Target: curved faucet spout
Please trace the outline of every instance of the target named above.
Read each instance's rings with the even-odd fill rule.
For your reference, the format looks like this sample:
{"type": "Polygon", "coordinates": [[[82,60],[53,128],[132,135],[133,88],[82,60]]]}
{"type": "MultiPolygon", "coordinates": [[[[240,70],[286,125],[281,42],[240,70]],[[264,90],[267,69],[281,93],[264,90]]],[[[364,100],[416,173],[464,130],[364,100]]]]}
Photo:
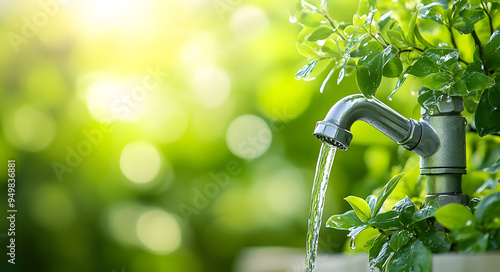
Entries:
{"type": "Polygon", "coordinates": [[[332,107],[323,121],[318,122],[313,134],[322,141],[330,144],[340,149],[347,150],[352,138],[350,130],[353,123],[359,120],[364,121],[372,126],[405,148],[423,157],[431,155],[437,150],[440,144],[439,139],[433,128],[426,121],[417,121],[403,116],[391,108],[375,98],[368,99],[361,95],[352,95],[344,98],[339,101],[332,107]]]}

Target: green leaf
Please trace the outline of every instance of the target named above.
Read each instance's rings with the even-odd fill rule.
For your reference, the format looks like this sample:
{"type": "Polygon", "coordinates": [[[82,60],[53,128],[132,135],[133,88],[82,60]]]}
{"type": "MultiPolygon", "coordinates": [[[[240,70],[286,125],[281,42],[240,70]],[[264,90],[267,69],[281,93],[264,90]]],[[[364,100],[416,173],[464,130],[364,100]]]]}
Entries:
{"type": "Polygon", "coordinates": [[[407,195],[403,200],[398,201],[393,207],[394,212],[395,211],[400,212],[400,218],[402,223],[407,226],[414,222],[412,222],[413,213],[415,213],[416,209],[415,205],[407,195]]]}
{"type": "Polygon", "coordinates": [[[378,215],[378,214],[384,203],[388,197],[396,187],[398,183],[402,177],[405,173],[401,173],[392,177],[388,183],[382,188],[378,196],[378,199],[374,210],[373,213],[374,216],[378,215]]]}
{"type": "Polygon", "coordinates": [[[490,89],[488,93],[488,100],[491,108],[500,108],[500,87],[496,87],[500,85],[500,73],[495,73],[493,76],[496,82],[495,83],[497,86],[495,86],[495,87],[490,89]]]}
{"type": "Polygon", "coordinates": [[[451,88],[453,86],[454,82],[453,74],[449,72],[439,72],[428,75],[424,78],[422,82],[422,86],[438,91],[445,91],[445,92],[451,88]]]}
{"type": "Polygon", "coordinates": [[[409,74],[407,73],[408,69],[407,70],[407,71],[401,74],[400,75],[397,82],[395,87],[393,91],[392,91],[388,97],[388,99],[392,99],[392,97],[396,92],[402,85],[405,81],[409,74]]]}
{"type": "Polygon", "coordinates": [[[431,109],[436,107],[439,102],[440,102],[442,97],[445,94],[441,91],[437,91],[423,87],[419,89],[419,93],[417,99],[420,105],[423,107],[427,109],[431,109]]]}
{"type": "Polygon", "coordinates": [[[387,271],[396,272],[420,271],[421,272],[430,271],[431,269],[432,254],[424,245],[420,240],[415,240],[414,242],[399,249],[390,260],[387,266],[387,271]]]}
{"type": "Polygon", "coordinates": [[[319,60],[313,60],[313,61],[308,64],[307,64],[300,69],[296,74],[296,79],[307,78],[311,73],[316,66],[318,64],[319,60]]]}
{"type": "Polygon", "coordinates": [[[379,214],[367,222],[371,225],[377,228],[384,230],[392,230],[397,229],[402,227],[402,224],[399,217],[400,213],[396,211],[387,211],[389,212],[381,213],[379,214]]]}
{"type": "Polygon", "coordinates": [[[464,9],[457,14],[459,15],[456,14],[452,20],[452,27],[456,29],[462,34],[467,34],[471,33],[474,29],[474,24],[478,22],[485,17],[485,16],[484,12],[480,9],[464,9]]]}
{"type": "Polygon", "coordinates": [[[489,93],[492,89],[496,89],[493,91],[499,91],[498,80],[496,80],[496,85],[490,89],[484,90],[476,110],[475,117],[475,122],[478,133],[481,137],[498,132],[500,131],[500,108],[494,108],[490,106],[489,99],[489,93]]]}
{"type": "Polygon", "coordinates": [[[419,11],[419,16],[420,18],[429,19],[434,21],[440,24],[446,25],[447,16],[445,11],[448,7],[448,3],[442,3],[438,2],[433,2],[422,7],[419,11]]]}
{"type": "Polygon", "coordinates": [[[433,47],[434,47],[433,45],[426,40],[425,39],[421,34],[418,28],[418,26],[415,26],[414,31],[416,37],[426,48],[433,47]]]}
{"type": "Polygon", "coordinates": [[[388,30],[387,33],[388,38],[391,43],[392,44],[397,47],[401,49],[411,47],[411,44],[407,41],[401,28],[399,26],[394,29],[388,30]]]}
{"type": "Polygon", "coordinates": [[[398,77],[401,75],[403,68],[402,63],[399,57],[394,57],[384,66],[383,71],[383,76],[391,78],[398,77]]]}
{"type": "Polygon", "coordinates": [[[383,236],[383,234],[377,234],[369,239],[362,245],[362,249],[367,253],[369,253],[371,248],[372,248],[376,240],[381,236],[383,236]]]}
{"type": "Polygon", "coordinates": [[[382,56],[377,53],[375,54],[371,54],[359,59],[357,66],[356,80],[358,87],[365,97],[372,97],[376,92],[381,82],[382,78],[382,56]]]}
{"type": "Polygon", "coordinates": [[[466,86],[469,91],[481,91],[485,89],[490,88],[495,84],[495,80],[492,78],[484,74],[477,72],[472,72],[467,78],[465,82],[466,86]]]}
{"type": "Polygon", "coordinates": [[[416,10],[413,15],[408,28],[408,32],[407,39],[411,46],[416,46],[415,37],[415,32],[416,22],[418,15],[418,10],[416,10]]]}
{"type": "Polygon", "coordinates": [[[305,39],[308,41],[313,42],[326,39],[326,38],[330,37],[331,34],[332,36],[333,31],[331,28],[327,27],[321,27],[317,29],[316,29],[312,34],[305,39]]]}
{"type": "Polygon", "coordinates": [[[422,220],[427,219],[434,216],[435,213],[439,207],[439,204],[434,200],[433,200],[423,208],[415,212],[412,217],[412,222],[416,222],[422,220]]]}
{"type": "Polygon", "coordinates": [[[358,38],[367,32],[364,27],[354,25],[350,25],[345,28],[344,31],[345,34],[348,39],[353,39],[358,38]]]}
{"type": "Polygon", "coordinates": [[[391,46],[387,46],[382,52],[378,53],[373,53],[363,57],[358,60],[357,67],[357,72],[356,76],[357,84],[359,88],[365,97],[372,97],[376,92],[381,82],[382,78],[383,68],[386,63],[397,54],[397,50],[391,46]]]}
{"type": "Polygon", "coordinates": [[[390,240],[390,247],[395,251],[399,250],[402,247],[408,243],[413,236],[413,233],[412,233],[407,230],[401,230],[394,232],[390,240]]]}
{"type": "Polygon", "coordinates": [[[420,234],[419,233],[418,239],[421,240],[424,245],[430,250],[434,253],[442,253],[449,252],[451,247],[451,240],[448,234],[444,233],[443,231],[439,231],[431,229],[430,229],[420,234]]]}
{"type": "Polygon", "coordinates": [[[475,218],[470,211],[464,206],[460,204],[452,203],[440,208],[436,211],[435,216],[438,222],[448,229],[453,230],[460,228],[467,228],[465,227],[473,228],[476,222],[475,218]]]}
{"type": "Polygon", "coordinates": [[[380,236],[380,238],[377,238],[374,243],[369,253],[369,265],[371,270],[375,269],[373,268],[377,268],[381,271],[384,271],[383,266],[386,262],[389,257],[391,256],[392,252],[390,248],[390,243],[385,236],[380,236]]]}
{"type": "Polygon", "coordinates": [[[365,224],[365,225],[358,226],[354,228],[352,228],[347,236],[348,237],[350,237],[352,241],[350,242],[355,244],[355,240],[358,234],[360,233],[368,227],[369,226],[365,224]]]}
{"type": "Polygon", "coordinates": [[[359,219],[363,221],[363,222],[367,222],[371,217],[371,210],[368,204],[364,199],[354,196],[349,196],[345,198],[344,198],[351,206],[354,210],[359,219]]]}
{"type": "Polygon", "coordinates": [[[500,67],[500,31],[496,30],[491,36],[489,41],[485,44],[484,49],[484,64],[487,71],[492,70],[496,68],[500,67]]]}
{"type": "Polygon", "coordinates": [[[357,14],[360,15],[366,15],[377,8],[377,0],[360,0],[359,3],[357,14]]]}
{"type": "Polygon", "coordinates": [[[370,208],[372,212],[372,215],[375,208],[377,200],[377,197],[373,195],[369,195],[366,199],[367,203],[368,203],[370,208]]]}
{"type": "Polygon", "coordinates": [[[296,45],[298,52],[303,56],[309,58],[321,58],[322,56],[309,46],[305,44],[299,43],[297,41],[296,45]]]}
{"type": "Polygon", "coordinates": [[[453,86],[451,93],[453,95],[467,96],[471,94],[471,93],[468,91],[467,86],[461,79],[457,80],[453,86]]]}
{"type": "Polygon", "coordinates": [[[406,72],[418,77],[425,77],[431,74],[437,73],[443,70],[447,70],[452,71],[454,67],[458,64],[458,59],[459,55],[458,50],[454,49],[444,48],[432,48],[425,51],[406,72]]]}
{"type": "Polygon", "coordinates": [[[364,224],[358,217],[353,209],[343,214],[339,215],[334,215],[329,218],[326,224],[326,227],[341,230],[349,230],[355,227],[357,227],[364,224]]]}
{"type": "Polygon", "coordinates": [[[487,196],[482,200],[479,203],[476,209],[475,214],[475,218],[478,224],[482,225],[487,229],[492,229],[500,227],[500,191],[487,196]]]}
{"type": "Polygon", "coordinates": [[[469,230],[459,229],[452,232],[453,236],[457,242],[457,246],[453,249],[460,252],[469,253],[480,253],[485,252],[488,246],[489,234],[484,234],[479,231],[475,229],[469,230]]]}
{"type": "Polygon", "coordinates": [[[494,162],[491,166],[484,168],[483,167],[483,172],[484,171],[491,174],[496,174],[499,170],[500,172],[500,158],[494,162]]]}
{"type": "Polygon", "coordinates": [[[304,10],[301,15],[298,19],[298,22],[302,24],[303,25],[311,27],[317,27],[324,23],[327,23],[326,19],[319,13],[315,11],[309,10],[304,10]]]}

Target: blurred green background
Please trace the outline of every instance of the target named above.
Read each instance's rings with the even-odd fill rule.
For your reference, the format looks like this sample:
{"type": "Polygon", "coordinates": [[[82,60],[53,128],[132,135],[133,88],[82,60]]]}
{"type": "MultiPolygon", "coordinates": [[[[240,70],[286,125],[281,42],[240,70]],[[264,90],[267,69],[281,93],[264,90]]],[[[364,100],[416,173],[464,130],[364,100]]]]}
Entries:
{"type": "MultiPolygon", "coordinates": [[[[188,0],[80,0],[0,1],[0,150],[3,172],[7,174],[7,159],[16,159],[16,266],[6,262],[8,220],[0,219],[1,271],[243,271],[240,264],[248,248],[265,247],[296,248],[301,255],[304,251],[310,193],[320,142],[311,135],[315,123],[323,118],[334,102],[347,95],[358,92],[354,78],[346,78],[338,87],[332,79],[323,95],[318,90],[325,75],[313,82],[296,81],[293,74],[308,62],[296,52],[295,43],[300,27],[290,23],[288,10],[296,1],[188,0]]],[[[363,123],[353,126],[354,139],[348,152],[337,152],[327,197],[324,220],[331,214],[344,212],[349,206],[341,199],[350,194],[365,196],[389,179],[394,172],[393,166],[413,157],[374,129],[363,123]]],[[[378,97],[407,117],[420,118],[415,96],[418,84],[409,79],[391,102],[385,99],[395,85],[393,80],[384,80],[378,97]]],[[[343,251],[346,233],[324,229],[320,237],[320,251],[330,253],[343,251]]],[[[349,21],[357,8],[357,1],[331,1],[329,8],[335,19],[349,21]]],[[[3,177],[0,198],[3,215],[7,209],[7,180],[3,177]]]]}

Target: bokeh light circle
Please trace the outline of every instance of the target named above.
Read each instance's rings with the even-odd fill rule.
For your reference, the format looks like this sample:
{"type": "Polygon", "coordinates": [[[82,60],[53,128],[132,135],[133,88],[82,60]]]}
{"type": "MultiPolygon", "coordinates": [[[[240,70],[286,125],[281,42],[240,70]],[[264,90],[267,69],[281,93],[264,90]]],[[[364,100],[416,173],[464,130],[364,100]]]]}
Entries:
{"type": "Polygon", "coordinates": [[[242,6],[235,10],[232,15],[229,22],[231,27],[233,31],[238,37],[243,38],[250,38],[255,36],[260,33],[263,33],[269,26],[269,20],[264,10],[258,7],[254,6],[242,6]]]}
{"type": "Polygon", "coordinates": [[[151,210],[141,215],[137,223],[137,234],[142,244],[149,250],[157,254],[164,255],[171,253],[180,247],[182,239],[181,236],[181,230],[179,224],[175,218],[170,214],[160,210],[151,210]]]}
{"type": "Polygon", "coordinates": [[[159,173],[161,165],[161,158],[157,149],[151,143],[139,141],[128,144],[123,150],[120,157],[120,167],[123,174],[130,180],[136,183],[143,184],[152,181],[159,173]]]}
{"type": "Polygon", "coordinates": [[[56,127],[55,122],[51,116],[46,112],[32,106],[26,105],[16,110],[4,123],[3,129],[7,140],[13,145],[23,150],[35,152],[45,149],[54,140],[56,133],[56,127]]]}
{"type": "Polygon", "coordinates": [[[196,70],[192,83],[195,99],[202,107],[212,109],[220,106],[228,100],[231,84],[228,75],[223,69],[213,66],[204,66],[206,67],[201,67],[196,70]]]}
{"type": "Polygon", "coordinates": [[[248,114],[236,118],[229,126],[226,133],[226,142],[228,147],[233,154],[244,159],[253,159],[258,157],[265,153],[270,147],[272,140],[272,134],[270,128],[264,120],[257,116],[248,114]]]}

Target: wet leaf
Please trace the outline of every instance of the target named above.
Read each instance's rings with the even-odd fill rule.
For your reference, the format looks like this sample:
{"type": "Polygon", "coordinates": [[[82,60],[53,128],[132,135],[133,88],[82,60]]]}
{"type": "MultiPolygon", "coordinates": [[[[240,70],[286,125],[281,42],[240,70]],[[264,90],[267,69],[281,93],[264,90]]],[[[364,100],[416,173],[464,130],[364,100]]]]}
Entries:
{"type": "Polygon", "coordinates": [[[415,36],[415,32],[416,22],[418,15],[418,11],[419,10],[415,11],[413,15],[408,28],[408,32],[407,39],[411,46],[416,46],[415,36]]]}
{"type": "Polygon", "coordinates": [[[464,206],[456,203],[452,203],[440,208],[436,211],[435,216],[436,220],[445,227],[451,230],[468,227],[472,229],[475,225],[476,221],[470,210],[464,206]]]}
{"type": "Polygon", "coordinates": [[[367,203],[368,203],[370,208],[372,212],[372,215],[375,208],[377,200],[377,197],[373,195],[369,195],[366,199],[367,203]]]}
{"type": "Polygon", "coordinates": [[[365,15],[369,14],[373,9],[374,11],[377,7],[377,0],[360,0],[359,3],[357,14],[360,15],[365,15]]]}
{"type": "Polygon", "coordinates": [[[399,217],[400,213],[396,211],[387,211],[389,212],[381,213],[379,214],[367,222],[371,225],[377,228],[384,230],[392,230],[397,229],[402,227],[402,224],[399,217]]]}
{"type": "Polygon", "coordinates": [[[439,102],[441,101],[440,97],[442,97],[444,93],[441,91],[436,91],[431,89],[425,88],[421,88],[420,87],[419,92],[417,99],[420,105],[425,108],[427,109],[431,109],[436,107],[439,102]]]}
{"type": "Polygon", "coordinates": [[[469,91],[481,91],[485,89],[490,88],[495,84],[495,80],[490,77],[478,72],[473,72],[465,79],[465,83],[469,91]]]}
{"type": "Polygon", "coordinates": [[[458,64],[458,60],[459,54],[456,49],[442,48],[432,48],[425,51],[406,72],[418,77],[425,77],[431,74],[437,73],[443,70],[447,70],[452,71],[454,67],[458,64]]]}
{"type": "Polygon", "coordinates": [[[390,100],[392,97],[396,92],[402,85],[406,80],[409,74],[407,72],[403,72],[399,77],[395,87],[393,91],[392,91],[388,97],[390,100]]]}
{"type": "Polygon", "coordinates": [[[489,134],[495,133],[500,131],[500,108],[495,108],[491,107],[489,100],[489,92],[493,89],[497,89],[494,91],[498,91],[498,86],[499,82],[496,79],[496,85],[491,89],[484,90],[476,110],[475,117],[475,122],[478,133],[481,137],[485,136],[489,134]]]}
{"type": "Polygon", "coordinates": [[[398,201],[393,207],[394,212],[395,211],[400,212],[400,218],[402,223],[407,226],[411,224],[412,222],[412,217],[416,210],[415,204],[414,204],[408,196],[407,196],[402,200],[398,201]]]}
{"type": "Polygon", "coordinates": [[[474,9],[470,8],[472,9],[465,9],[461,11],[456,15],[454,17],[452,21],[452,27],[456,29],[462,34],[467,34],[471,33],[474,29],[474,24],[478,22],[485,17],[485,16],[484,12],[480,9],[474,9]]]}
{"type": "Polygon", "coordinates": [[[319,60],[313,60],[313,61],[307,64],[300,69],[296,74],[296,79],[307,78],[311,73],[316,66],[318,64],[319,60]]]}
{"type": "Polygon", "coordinates": [[[364,199],[354,196],[349,196],[345,198],[344,198],[351,206],[354,210],[359,219],[363,221],[363,222],[367,222],[371,217],[371,210],[368,204],[364,199]]]}
{"type": "Polygon", "coordinates": [[[344,32],[347,38],[350,39],[358,38],[364,34],[366,33],[366,31],[363,27],[354,25],[350,25],[352,26],[347,26],[344,30],[344,32]]]}
{"type": "Polygon", "coordinates": [[[402,63],[399,57],[394,57],[384,66],[383,71],[383,76],[386,77],[393,78],[398,77],[401,75],[403,68],[402,63]]]}
{"type": "Polygon", "coordinates": [[[439,207],[439,204],[434,200],[433,200],[423,208],[415,212],[412,217],[412,222],[416,222],[422,220],[427,219],[434,216],[435,213],[439,207]]]}
{"type": "Polygon", "coordinates": [[[378,198],[373,214],[375,216],[378,214],[384,203],[388,197],[396,187],[398,183],[404,174],[405,173],[400,173],[391,178],[389,182],[382,188],[378,196],[378,198]]]}
{"type": "Polygon", "coordinates": [[[393,233],[390,239],[390,246],[392,250],[397,251],[398,250],[409,242],[413,236],[413,233],[412,233],[407,230],[400,230],[393,233]]]}
{"type": "Polygon", "coordinates": [[[303,56],[309,58],[321,58],[322,56],[318,53],[311,47],[308,45],[302,43],[298,43],[297,41],[296,45],[298,52],[303,56]]]}
{"type": "Polygon", "coordinates": [[[332,228],[340,230],[348,230],[352,228],[357,227],[364,224],[358,217],[354,211],[355,210],[351,210],[341,215],[334,215],[329,218],[326,224],[326,227],[332,228]]]}
{"type": "Polygon", "coordinates": [[[462,80],[458,80],[455,82],[455,86],[454,84],[451,94],[455,95],[466,96],[470,94],[467,88],[467,86],[462,80]]]}
{"type": "Polygon", "coordinates": [[[376,240],[377,239],[381,236],[383,236],[383,234],[380,234],[376,235],[367,240],[362,246],[362,249],[367,253],[369,253],[370,250],[373,246],[376,240]]]}
{"type": "Polygon", "coordinates": [[[451,239],[448,234],[444,233],[443,231],[439,231],[431,229],[428,230],[420,234],[419,235],[418,239],[430,250],[434,253],[442,253],[449,252],[451,247],[451,239]]]}
{"type": "Polygon", "coordinates": [[[429,75],[424,78],[422,82],[422,86],[438,91],[445,91],[445,92],[450,89],[453,85],[454,84],[454,80],[453,75],[449,72],[438,72],[429,75]]]}
{"type": "Polygon", "coordinates": [[[447,8],[448,3],[440,3],[438,0],[437,2],[433,2],[426,5],[422,7],[419,11],[419,16],[420,18],[429,19],[441,24],[445,25],[447,16],[446,17],[445,11],[448,7],[447,8]]]}
{"type": "Polygon", "coordinates": [[[498,160],[494,162],[491,166],[484,168],[483,171],[484,171],[491,174],[496,174],[499,170],[500,172],[500,159],[498,159],[498,160]]]}
{"type": "Polygon", "coordinates": [[[411,44],[407,41],[401,28],[399,26],[394,29],[388,30],[387,33],[388,38],[391,43],[392,44],[397,47],[402,49],[406,48],[411,47],[411,44]]]}
{"type": "Polygon", "coordinates": [[[310,41],[312,42],[325,39],[329,37],[333,32],[334,31],[330,28],[326,27],[321,27],[316,30],[309,36],[305,39],[308,41],[310,41]]]}
{"type": "Polygon", "coordinates": [[[476,208],[475,214],[475,218],[478,224],[482,225],[487,229],[494,229],[500,227],[500,191],[487,196],[482,200],[481,200],[476,208]]]}
{"type": "Polygon", "coordinates": [[[415,240],[414,242],[399,249],[390,260],[387,266],[387,271],[396,272],[420,271],[421,272],[430,271],[431,268],[432,254],[424,245],[420,240],[415,240]]]}
{"type": "Polygon", "coordinates": [[[500,31],[495,31],[491,36],[489,41],[485,44],[484,49],[484,59],[485,63],[484,64],[487,70],[492,70],[496,68],[500,67],[500,31]]]}
{"type": "Polygon", "coordinates": [[[322,24],[326,23],[326,19],[319,13],[315,11],[309,10],[304,10],[298,19],[298,22],[303,25],[311,27],[317,27],[322,24]]]}
{"type": "Polygon", "coordinates": [[[382,236],[375,241],[369,253],[369,265],[371,269],[377,268],[381,270],[379,271],[384,271],[383,266],[387,260],[393,252],[391,251],[390,246],[390,242],[386,240],[387,239],[383,236],[382,236]]]}

